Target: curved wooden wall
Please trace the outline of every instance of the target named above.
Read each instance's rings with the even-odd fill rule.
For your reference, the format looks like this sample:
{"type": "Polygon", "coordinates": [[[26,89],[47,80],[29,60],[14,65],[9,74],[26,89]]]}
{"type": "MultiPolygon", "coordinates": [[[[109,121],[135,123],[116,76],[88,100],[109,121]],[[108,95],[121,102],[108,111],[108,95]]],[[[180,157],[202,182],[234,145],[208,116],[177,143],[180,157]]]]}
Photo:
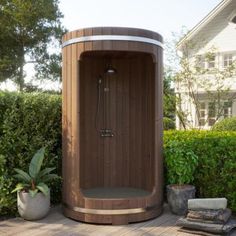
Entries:
{"type": "MultiPolygon", "coordinates": [[[[71,218],[82,221],[94,223],[105,223],[120,224],[145,220],[158,216],[162,212],[163,194],[163,171],[162,148],[162,137],[163,133],[162,122],[162,76],[163,70],[162,47],[153,43],[156,42],[162,42],[162,37],[158,34],[150,31],[138,29],[124,28],[105,27],[101,28],[91,28],[79,30],[67,33],[63,38],[64,47],[62,52],[63,60],[63,120],[63,199],[64,206],[63,209],[65,215],[71,218]],[[149,176],[149,185],[147,181],[141,184],[142,180],[136,187],[141,187],[151,191],[151,195],[144,197],[117,199],[101,199],[87,198],[83,195],[82,188],[91,187],[93,183],[84,183],[86,172],[83,162],[84,146],[85,142],[81,136],[83,120],[82,114],[83,104],[80,100],[83,96],[83,85],[82,81],[88,71],[84,71],[80,65],[86,62],[86,55],[93,54],[105,52],[111,57],[111,51],[117,57],[123,57],[127,59],[127,55],[131,55],[137,53],[141,56],[137,63],[145,64],[151,70],[145,69],[144,74],[150,72],[153,79],[153,83],[148,87],[153,89],[152,101],[148,104],[152,107],[152,115],[150,119],[151,126],[148,128],[153,131],[152,140],[148,141],[152,143],[152,155],[150,158],[152,167],[149,174],[148,168],[151,166],[146,165],[146,172],[141,174],[149,176]],[[129,41],[117,40],[102,40],[77,42],[67,45],[71,40],[89,36],[103,36],[101,35],[110,36],[132,36],[129,41]],[[132,41],[134,35],[137,40],[148,39],[149,42],[132,41]],[[147,55],[151,56],[152,63],[147,63],[150,61],[147,55]]],[[[136,186],[133,180],[127,186],[136,186]]],[[[112,183],[103,183],[104,186],[113,186],[112,183]]],[[[145,166],[146,159],[140,164],[145,166]]],[[[88,40],[86,37],[82,39],[88,40]]]]}

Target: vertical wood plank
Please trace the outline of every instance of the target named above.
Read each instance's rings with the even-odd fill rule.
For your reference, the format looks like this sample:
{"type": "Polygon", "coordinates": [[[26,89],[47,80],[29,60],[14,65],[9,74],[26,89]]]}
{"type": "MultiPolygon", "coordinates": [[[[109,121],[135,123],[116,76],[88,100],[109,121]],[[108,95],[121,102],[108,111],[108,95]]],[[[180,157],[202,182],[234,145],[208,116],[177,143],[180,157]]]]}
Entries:
{"type": "MultiPolygon", "coordinates": [[[[67,115],[67,108],[66,110],[67,104],[67,64],[67,49],[65,48],[63,48],[62,53],[62,59],[63,63],[62,70],[62,156],[62,173],[64,177],[63,182],[63,189],[62,193],[63,201],[67,202],[67,196],[66,192],[68,192],[67,178],[69,178],[69,176],[67,173],[68,168],[67,165],[68,150],[67,147],[67,118],[66,113],[67,115]]],[[[64,35],[63,40],[66,41],[67,39],[67,35],[64,35]]]]}
{"type": "MultiPolygon", "coordinates": [[[[72,49],[69,45],[68,47],[66,47],[67,54],[66,69],[66,77],[67,83],[66,90],[67,88],[66,95],[67,96],[66,103],[66,112],[67,124],[66,122],[67,128],[67,136],[66,140],[67,144],[67,156],[70,158],[67,158],[67,167],[68,169],[72,169],[73,164],[71,158],[72,152],[71,148],[72,150],[71,140],[72,136],[71,109],[71,102],[72,97],[71,95],[72,75],[72,49]]],[[[74,188],[74,178],[73,174],[71,175],[70,175],[67,170],[68,180],[69,181],[65,184],[68,184],[69,189],[73,190],[74,188]]],[[[67,197],[69,198],[68,200],[73,204],[75,203],[74,200],[76,198],[77,194],[73,191],[72,191],[70,196],[67,197]]],[[[71,33],[69,33],[67,38],[71,38],[71,33]]]]}
{"type": "MultiPolygon", "coordinates": [[[[109,92],[107,92],[108,98],[108,128],[111,129],[114,134],[114,136],[110,138],[107,138],[107,144],[109,148],[109,154],[108,158],[110,159],[111,165],[109,177],[111,180],[110,185],[113,186],[119,186],[119,177],[120,173],[119,164],[119,160],[117,163],[117,160],[122,159],[122,157],[117,155],[116,151],[117,141],[118,143],[117,130],[117,105],[116,101],[120,98],[117,95],[117,89],[118,77],[115,73],[111,75],[107,75],[108,85],[109,92]]],[[[110,59],[110,62],[113,67],[116,67],[115,59],[110,59]]]]}
{"type": "MultiPolygon", "coordinates": [[[[71,56],[70,54],[71,62],[71,70],[70,79],[71,77],[70,86],[70,113],[71,119],[70,117],[71,127],[71,167],[75,167],[70,170],[73,177],[72,182],[72,188],[74,189],[78,189],[79,187],[79,177],[80,179],[79,170],[79,156],[77,155],[78,129],[77,130],[78,125],[77,123],[78,119],[77,116],[78,112],[77,108],[78,94],[77,84],[78,78],[78,72],[77,51],[77,45],[75,44],[70,45],[71,51],[71,56]]],[[[73,198],[74,204],[78,204],[79,195],[75,192],[73,190],[73,198]]],[[[76,32],[73,31],[71,34],[71,37],[74,38],[76,37],[76,32]]]]}
{"type": "MultiPolygon", "coordinates": [[[[76,44],[76,59],[77,69],[75,77],[76,81],[75,82],[75,89],[76,94],[75,101],[76,115],[75,120],[76,118],[76,124],[75,131],[77,135],[76,138],[76,164],[74,168],[76,168],[78,178],[77,181],[76,189],[75,190],[78,196],[77,205],[75,206],[83,207],[84,205],[84,201],[83,196],[81,190],[82,186],[81,185],[83,178],[82,172],[83,170],[82,156],[83,156],[82,150],[81,137],[82,132],[81,127],[81,107],[82,109],[81,102],[82,91],[81,86],[81,55],[84,50],[84,44],[82,43],[78,43],[80,44],[76,44]]],[[[83,29],[79,31],[76,31],[76,37],[79,37],[84,35],[83,29]]]]}

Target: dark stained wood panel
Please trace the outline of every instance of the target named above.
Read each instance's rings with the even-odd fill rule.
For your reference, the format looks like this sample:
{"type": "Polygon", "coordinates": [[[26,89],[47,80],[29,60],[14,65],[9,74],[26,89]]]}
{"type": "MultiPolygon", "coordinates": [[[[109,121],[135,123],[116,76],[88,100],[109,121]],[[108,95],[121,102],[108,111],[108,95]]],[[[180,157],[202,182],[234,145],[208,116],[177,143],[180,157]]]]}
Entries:
{"type": "MultiPolygon", "coordinates": [[[[117,187],[126,186],[146,189],[152,191],[154,183],[153,174],[154,170],[153,147],[153,122],[149,119],[154,116],[154,107],[152,108],[150,104],[154,97],[152,89],[148,90],[147,87],[154,88],[154,82],[153,76],[154,72],[154,66],[151,56],[144,54],[140,54],[136,53],[136,58],[128,59],[113,59],[89,55],[84,55],[79,64],[81,81],[80,94],[80,104],[81,108],[80,117],[81,121],[80,126],[80,136],[81,146],[80,153],[81,157],[80,180],[80,186],[85,189],[99,187],[117,187]],[[99,130],[109,128],[114,132],[114,137],[110,138],[101,137],[99,130]],[[113,75],[105,75],[104,71],[109,62],[117,70],[117,74],[113,75]],[[100,96],[99,113],[97,119],[97,127],[95,127],[98,101],[98,81],[101,77],[102,81],[100,88],[100,96]],[[111,90],[104,92],[105,86],[111,90]],[[104,119],[108,120],[104,125],[104,119]],[[104,113],[106,111],[106,118],[104,113]],[[149,72],[146,72],[147,68],[149,72]]],[[[110,57],[115,54],[112,51],[110,57]]]]}
{"type": "MultiPolygon", "coordinates": [[[[63,48],[63,188],[64,213],[69,217],[86,222],[119,224],[144,220],[154,217],[160,214],[162,210],[163,193],[162,126],[162,49],[152,44],[128,41],[110,41],[106,40],[72,44],[63,48]],[[127,187],[144,189],[151,192],[149,196],[129,199],[91,199],[83,196],[83,189],[96,188],[98,187],[127,187]],[[78,212],[75,207],[85,209],[118,209],[147,208],[146,212],[121,215],[104,215],[78,212]],[[96,125],[96,117],[98,97],[98,77],[102,77],[99,114],[96,125]],[[112,129],[114,136],[110,138],[102,138],[99,130],[104,128],[112,129]],[[111,76],[104,74],[104,70],[110,64],[117,70],[117,74],[111,76]],[[109,88],[108,92],[104,92],[104,88],[109,88]]],[[[104,27],[98,27],[69,32],[63,37],[63,41],[83,36],[100,35],[127,35],[144,37],[162,41],[161,36],[153,32],[139,29],[104,27]]]]}

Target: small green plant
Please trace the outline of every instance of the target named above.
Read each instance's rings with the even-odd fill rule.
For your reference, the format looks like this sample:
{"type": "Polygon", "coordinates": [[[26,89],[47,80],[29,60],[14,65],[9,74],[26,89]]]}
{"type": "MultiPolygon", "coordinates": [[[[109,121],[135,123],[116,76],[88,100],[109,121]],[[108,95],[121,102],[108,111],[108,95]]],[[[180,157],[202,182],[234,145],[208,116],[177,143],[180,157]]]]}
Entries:
{"type": "Polygon", "coordinates": [[[198,156],[183,142],[173,140],[173,141],[169,142],[168,145],[165,149],[164,156],[165,154],[165,162],[167,170],[167,178],[170,184],[187,184],[191,183],[194,179],[194,173],[197,167],[198,163],[198,156]]]}
{"type": "Polygon", "coordinates": [[[51,172],[56,168],[46,168],[42,170],[41,169],[42,164],[44,157],[45,152],[45,148],[44,147],[40,149],[34,154],[34,155],[30,163],[29,168],[29,174],[24,171],[17,168],[13,168],[17,173],[14,177],[21,181],[12,192],[21,191],[29,192],[32,197],[36,195],[38,191],[42,192],[45,196],[49,194],[49,189],[46,183],[58,177],[56,174],[51,174],[51,172]]]}
{"type": "Polygon", "coordinates": [[[236,117],[228,117],[230,118],[226,118],[216,123],[215,124],[212,128],[212,130],[217,131],[236,131],[236,117]]]}

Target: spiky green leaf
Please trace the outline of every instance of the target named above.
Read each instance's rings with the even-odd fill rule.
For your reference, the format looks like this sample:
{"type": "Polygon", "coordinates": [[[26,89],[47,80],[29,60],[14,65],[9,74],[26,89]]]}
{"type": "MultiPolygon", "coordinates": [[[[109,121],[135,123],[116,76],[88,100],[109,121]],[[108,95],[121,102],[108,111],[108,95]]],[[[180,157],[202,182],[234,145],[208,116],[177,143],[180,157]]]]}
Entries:
{"type": "Polygon", "coordinates": [[[57,168],[54,167],[52,168],[46,168],[40,171],[37,177],[39,179],[44,176],[48,174],[57,168]]]}
{"type": "Polygon", "coordinates": [[[40,183],[35,187],[39,190],[46,196],[49,194],[49,189],[47,185],[43,183],[40,183]]]}
{"type": "Polygon", "coordinates": [[[42,163],[44,158],[45,149],[44,147],[40,149],[35,153],[35,154],[32,159],[30,163],[29,169],[29,173],[32,178],[36,178],[40,171],[42,163]]]}
{"type": "Polygon", "coordinates": [[[14,177],[19,178],[21,178],[19,179],[27,183],[32,181],[30,180],[32,179],[29,175],[29,174],[24,171],[17,168],[14,168],[14,170],[19,174],[14,177]]]}
{"type": "Polygon", "coordinates": [[[18,191],[22,191],[21,190],[29,187],[29,184],[26,184],[20,183],[16,185],[16,188],[11,192],[13,193],[18,191]]]}
{"type": "Polygon", "coordinates": [[[15,178],[22,182],[26,183],[30,183],[31,182],[27,180],[29,179],[27,179],[21,175],[19,174],[14,175],[15,178]]]}
{"type": "Polygon", "coordinates": [[[59,176],[55,174],[50,174],[43,176],[41,179],[41,181],[46,183],[54,179],[59,178],[59,176]]]}

